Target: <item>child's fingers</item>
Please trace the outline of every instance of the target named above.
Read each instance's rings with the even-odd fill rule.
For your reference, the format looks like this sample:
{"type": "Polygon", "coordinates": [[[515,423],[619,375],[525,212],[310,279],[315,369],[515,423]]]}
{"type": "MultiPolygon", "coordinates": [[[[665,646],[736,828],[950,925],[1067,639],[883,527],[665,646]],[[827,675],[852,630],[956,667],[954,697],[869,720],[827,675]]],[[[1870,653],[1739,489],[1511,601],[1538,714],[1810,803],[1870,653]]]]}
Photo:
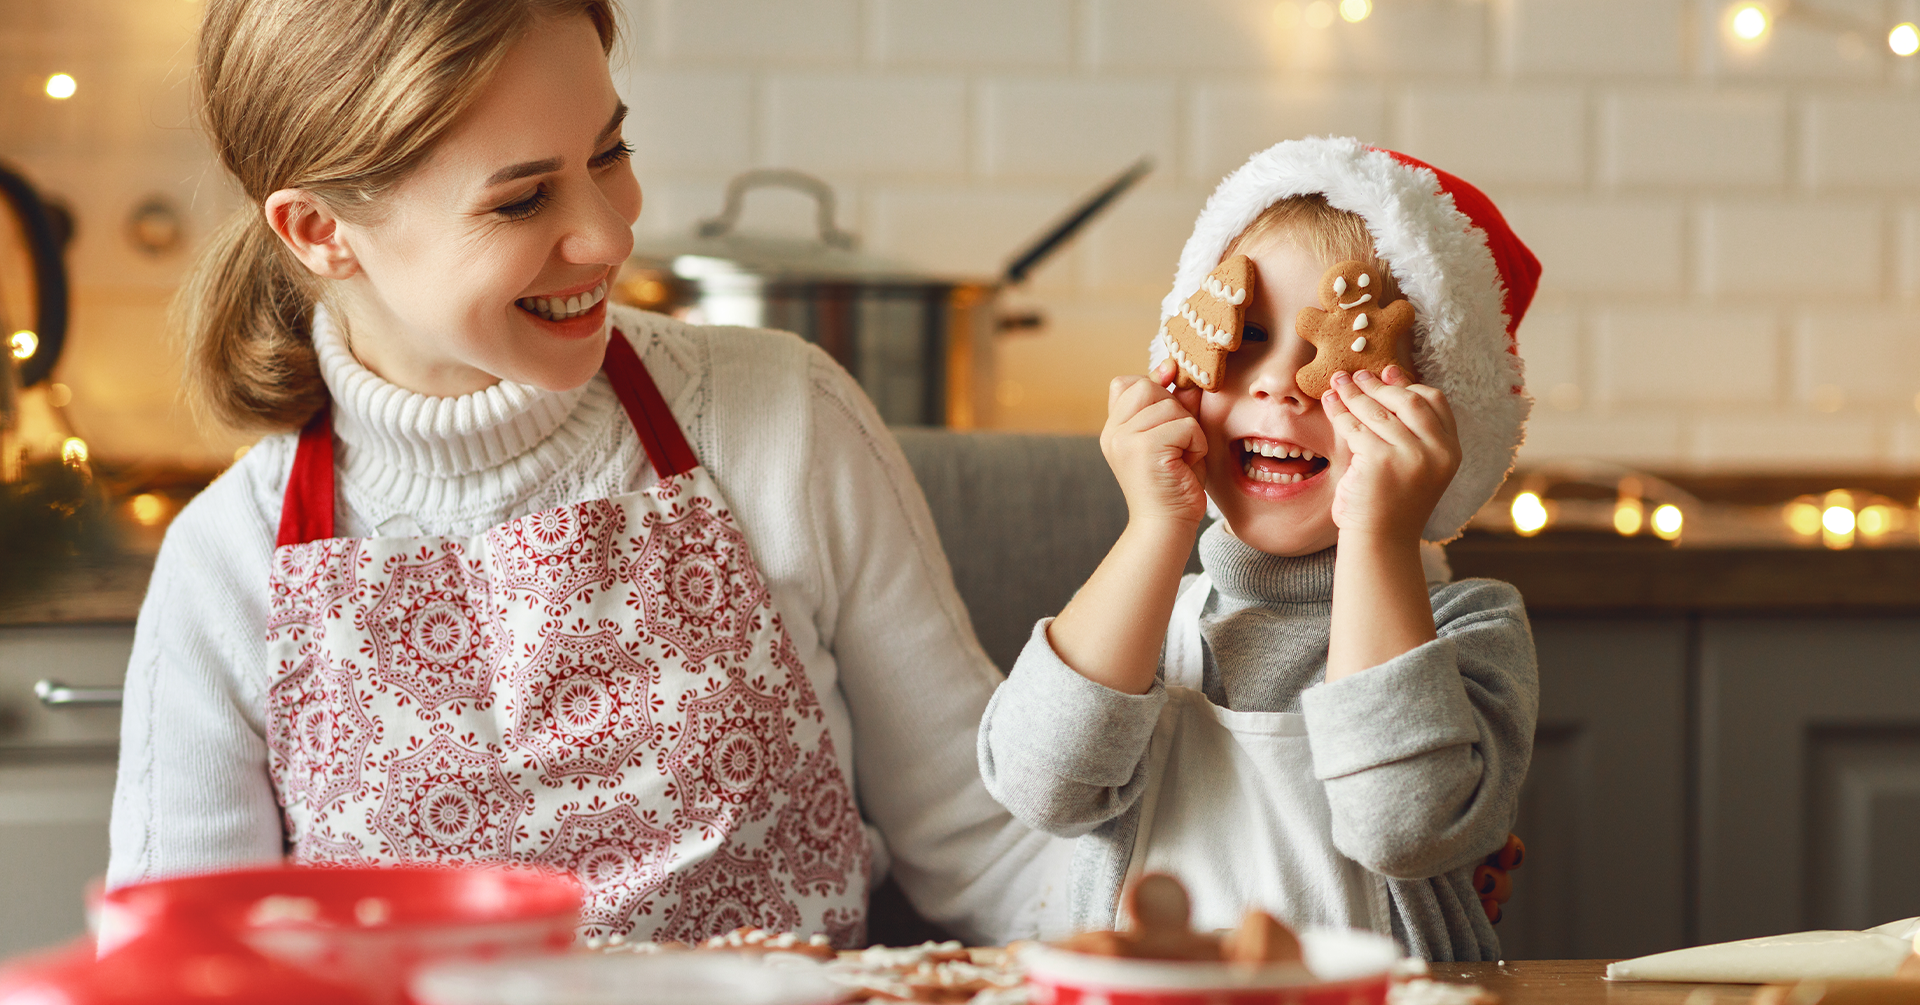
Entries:
{"type": "Polygon", "coordinates": [[[1370,373],[1364,371],[1359,375],[1349,375],[1343,371],[1334,373],[1332,381],[1334,392],[1339,395],[1346,410],[1380,439],[1391,442],[1409,441],[1413,436],[1389,407],[1375,396],[1376,391],[1382,397],[1408,393],[1402,388],[1389,388],[1370,373]],[[1363,386],[1359,381],[1363,379],[1371,386],[1363,386]]]}
{"type": "Polygon", "coordinates": [[[1365,370],[1353,374],[1353,380],[1370,397],[1390,410],[1401,424],[1415,436],[1423,441],[1431,441],[1446,436],[1445,423],[1433,407],[1429,398],[1418,385],[1389,385],[1365,370]]]}
{"type": "Polygon", "coordinates": [[[1382,371],[1381,378],[1387,384],[1404,388],[1411,393],[1422,398],[1438,417],[1442,428],[1450,435],[1457,433],[1456,422],[1444,393],[1436,387],[1418,383],[1409,372],[1397,365],[1390,365],[1382,371]]]}
{"type": "Polygon", "coordinates": [[[1375,443],[1385,442],[1355,416],[1336,386],[1328,390],[1321,399],[1323,408],[1336,432],[1347,445],[1350,451],[1375,443]]]}

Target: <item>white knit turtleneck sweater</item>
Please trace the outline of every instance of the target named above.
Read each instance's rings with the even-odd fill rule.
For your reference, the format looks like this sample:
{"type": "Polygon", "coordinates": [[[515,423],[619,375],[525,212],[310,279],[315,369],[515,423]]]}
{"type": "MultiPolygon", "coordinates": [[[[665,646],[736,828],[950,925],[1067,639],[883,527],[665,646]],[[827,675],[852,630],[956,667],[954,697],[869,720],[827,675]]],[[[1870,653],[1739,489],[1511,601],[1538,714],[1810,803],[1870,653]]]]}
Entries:
{"type": "MultiPolygon", "coordinates": [[[[731,505],[827,714],[829,727],[881,851],[919,910],[970,938],[996,942],[1031,931],[1048,839],[1020,825],[986,794],[974,765],[975,729],[999,676],[975,640],[920,491],[897,446],[851,378],[818,349],[784,333],[686,325],[658,315],[616,308],[613,322],[634,344],[693,447],[731,505]]],[[[268,436],[180,513],[167,533],[140,616],[127,683],[108,882],[114,886],[162,876],[277,860],[283,854],[283,827],[267,771],[265,626],[269,568],[296,437],[268,436]]],[[[323,376],[334,398],[337,480],[336,532],[342,536],[467,535],[541,509],[638,490],[654,480],[636,436],[604,375],[562,394],[504,382],[462,398],[431,398],[389,384],[357,363],[322,312],[314,330],[323,376]]]]}

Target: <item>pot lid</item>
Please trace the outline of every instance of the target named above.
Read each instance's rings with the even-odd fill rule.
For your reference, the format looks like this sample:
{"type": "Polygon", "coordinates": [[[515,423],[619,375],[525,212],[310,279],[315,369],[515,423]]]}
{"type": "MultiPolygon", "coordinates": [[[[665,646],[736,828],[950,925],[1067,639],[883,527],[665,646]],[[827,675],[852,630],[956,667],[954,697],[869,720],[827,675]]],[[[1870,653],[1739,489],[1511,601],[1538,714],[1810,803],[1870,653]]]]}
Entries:
{"type": "Polygon", "coordinates": [[[722,214],[699,224],[693,237],[639,240],[630,261],[643,268],[667,269],[680,278],[706,283],[744,282],[841,282],[933,286],[1016,284],[1152,169],[1151,159],[1144,158],[1100,187],[1009,261],[1002,275],[995,278],[957,278],[939,275],[903,261],[859,252],[857,236],[839,228],[835,219],[836,199],[830,186],[816,177],[790,169],[756,169],[737,176],[729,183],[722,214]],[[814,197],[818,238],[812,241],[741,234],[736,229],[747,191],[764,187],[785,187],[814,197]]]}
{"type": "Polygon", "coordinates": [[[718,280],[734,276],[776,281],[839,281],[869,283],[954,285],[960,283],[992,284],[988,279],[957,279],[937,275],[909,263],[858,251],[858,237],[838,227],[835,218],[836,199],[830,185],[808,174],[785,169],[759,169],[737,176],[728,185],[725,206],[720,216],[700,222],[695,236],[638,240],[632,258],[635,264],[668,269],[683,279],[718,280]],[[739,233],[736,229],[747,191],[767,187],[788,187],[814,197],[819,238],[810,240],[739,233]]]}

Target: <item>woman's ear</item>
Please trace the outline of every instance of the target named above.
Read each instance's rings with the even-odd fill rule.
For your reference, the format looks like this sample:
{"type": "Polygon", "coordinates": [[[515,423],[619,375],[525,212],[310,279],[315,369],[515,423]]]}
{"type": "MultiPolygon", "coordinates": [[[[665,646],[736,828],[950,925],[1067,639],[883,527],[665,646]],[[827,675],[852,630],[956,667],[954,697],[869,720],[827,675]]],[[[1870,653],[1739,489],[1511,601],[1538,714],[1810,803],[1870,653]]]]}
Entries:
{"type": "Polygon", "coordinates": [[[267,224],[301,262],[315,275],[329,279],[346,279],[358,272],[359,266],[339,219],[327,204],[307,191],[295,189],[284,189],[273,192],[262,204],[267,224]]]}

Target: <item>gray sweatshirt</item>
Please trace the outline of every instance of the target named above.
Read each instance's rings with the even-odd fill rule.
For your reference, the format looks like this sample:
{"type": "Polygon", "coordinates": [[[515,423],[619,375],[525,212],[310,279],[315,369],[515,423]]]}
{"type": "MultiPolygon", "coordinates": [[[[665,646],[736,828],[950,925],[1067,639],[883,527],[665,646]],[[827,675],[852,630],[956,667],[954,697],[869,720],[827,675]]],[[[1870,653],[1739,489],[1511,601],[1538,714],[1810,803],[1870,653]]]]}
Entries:
{"type": "MultiPolygon", "coordinates": [[[[1333,843],[1340,852],[1387,879],[1393,905],[1393,934],[1411,954],[1437,961],[1497,959],[1500,944],[1470,884],[1474,865],[1502,845],[1513,823],[1530,756],[1538,708],[1538,678],[1530,631],[1520,596],[1506,583],[1480,579],[1428,585],[1438,638],[1392,660],[1331,684],[1325,683],[1335,550],[1289,559],[1258,552],[1217,523],[1200,538],[1199,557],[1217,587],[1199,619],[1205,654],[1203,690],[1213,703],[1233,710],[1304,713],[1315,774],[1324,783],[1332,812],[1333,843]]],[[[1048,619],[1041,622],[982,717],[978,751],[986,788],[1024,823],[1060,836],[1077,836],[1069,893],[1075,927],[1103,927],[1111,921],[1129,857],[1148,774],[1148,745],[1166,695],[1161,679],[1144,695],[1127,695],[1088,680],[1064,664],[1047,640],[1048,619]]]]}

